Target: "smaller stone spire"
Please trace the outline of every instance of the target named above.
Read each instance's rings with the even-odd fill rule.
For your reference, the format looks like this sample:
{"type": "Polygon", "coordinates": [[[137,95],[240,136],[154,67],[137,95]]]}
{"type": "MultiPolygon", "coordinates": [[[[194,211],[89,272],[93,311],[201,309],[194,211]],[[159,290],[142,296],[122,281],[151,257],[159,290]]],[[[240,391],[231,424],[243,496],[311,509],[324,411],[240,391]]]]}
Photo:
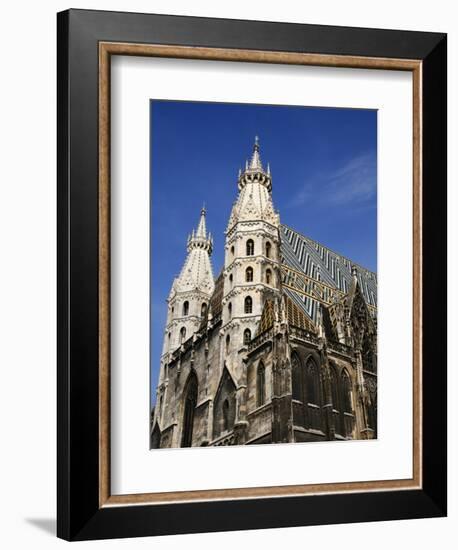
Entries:
{"type": "Polygon", "coordinates": [[[200,218],[196,233],[196,236],[206,238],[207,234],[206,233],[206,212],[205,203],[204,203],[201,210],[200,218]]]}
{"type": "Polygon", "coordinates": [[[213,241],[210,234],[207,235],[206,224],[206,209],[204,204],[202,208],[200,213],[200,217],[197,229],[192,231],[188,238],[187,246],[188,252],[194,248],[198,248],[207,250],[209,255],[211,254],[213,245],[213,241]]]}

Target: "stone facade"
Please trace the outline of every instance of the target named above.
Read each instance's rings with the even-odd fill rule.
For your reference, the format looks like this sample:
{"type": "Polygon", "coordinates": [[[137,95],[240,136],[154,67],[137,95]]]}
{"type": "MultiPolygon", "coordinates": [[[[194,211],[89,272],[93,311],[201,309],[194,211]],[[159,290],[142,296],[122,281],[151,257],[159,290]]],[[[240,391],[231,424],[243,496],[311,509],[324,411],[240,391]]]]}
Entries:
{"type": "Polygon", "coordinates": [[[215,281],[210,260],[213,242],[206,228],[206,211],[202,209],[198,227],[188,238],[188,254],[181,273],[174,281],[168,300],[168,311],[155,407],[151,416],[151,448],[301,442],[327,440],[370,439],[377,436],[377,368],[376,275],[282,224],[272,202],[272,181],[269,165],[266,170],[261,161],[257,138],[251,158],[238,176],[238,196],[231,213],[226,232],[224,268],[215,281]]]}

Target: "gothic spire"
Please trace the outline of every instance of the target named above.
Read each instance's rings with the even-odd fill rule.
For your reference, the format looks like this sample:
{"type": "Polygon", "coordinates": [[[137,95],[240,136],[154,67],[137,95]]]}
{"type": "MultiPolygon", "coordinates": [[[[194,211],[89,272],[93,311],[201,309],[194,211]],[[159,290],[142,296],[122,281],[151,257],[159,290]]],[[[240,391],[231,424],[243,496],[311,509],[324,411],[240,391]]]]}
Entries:
{"type": "Polygon", "coordinates": [[[260,154],[259,140],[258,136],[255,136],[255,142],[253,147],[253,151],[249,167],[251,171],[252,170],[256,170],[263,171],[263,169],[260,154]]]}
{"type": "Polygon", "coordinates": [[[204,205],[200,212],[200,216],[197,228],[192,231],[187,240],[187,256],[179,275],[175,280],[172,287],[171,296],[181,292],[186,292],[198,290],[207,294],[213,293],[214,284],[213,273],[210,259],[213,246],[213,240],[211,234],[207,232],[206,223],[206,210],[204,205]]]}
{"type": "Polygon", "coordinates": [[[257,135],[255,138],[251,159],[246,161],[245,169],[240,171],[238,175],[238,186],[239,194],[233,206],[230,218],[227,226],[228,230],[239,220],[257,220],[262,219],[274,225],[279,225],[279,219],[278,214],[274,211],[271,194],[272,188],[272,183],[269,163],[265,169],[261,160],[259,139],[257,135]]]}
{"type": "Polygon", "coordinates": [[[206,225],[206,209],[204,204],[200,213],[200,217],[197,229],[192,231],[188,238],[187,247],[188,251],[189,251],[195,248],[203,249],[207,251],[209,255],[211,255],[213,243],[212,239],[210,234],[207,234],[206,225]]]}
{"type": "Polygon", "coordinates": [[[201,237],[205,239],[207,237],[206,226],[206,211],[205,204],[204,204],[201,210],[200,218],[196,233],[196,237],[201,237]]]}
{"type": "Polygon", "coordinates": [[[271,182],[270,167],[268,164],[267,172],[263,167],[260,154],[259,138],[256,135],[251,159],[246,161],[245,170],[238,174],[238,186],[240,191],[247,183],[257,182],[265,186],[270,193],[272,184],[271,182]]]}

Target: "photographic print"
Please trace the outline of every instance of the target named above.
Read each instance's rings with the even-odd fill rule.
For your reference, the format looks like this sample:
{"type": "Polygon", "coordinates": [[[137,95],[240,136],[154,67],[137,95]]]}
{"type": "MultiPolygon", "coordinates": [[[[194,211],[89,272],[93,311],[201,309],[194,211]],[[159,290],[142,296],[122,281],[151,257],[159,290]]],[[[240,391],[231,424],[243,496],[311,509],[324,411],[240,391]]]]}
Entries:
{"type": "Polygon", "coordinates": [[[377,439],[377,110],[150,100],[151,214],[150,218],[151,380],[150,449],[189,447],[377,439]]]}

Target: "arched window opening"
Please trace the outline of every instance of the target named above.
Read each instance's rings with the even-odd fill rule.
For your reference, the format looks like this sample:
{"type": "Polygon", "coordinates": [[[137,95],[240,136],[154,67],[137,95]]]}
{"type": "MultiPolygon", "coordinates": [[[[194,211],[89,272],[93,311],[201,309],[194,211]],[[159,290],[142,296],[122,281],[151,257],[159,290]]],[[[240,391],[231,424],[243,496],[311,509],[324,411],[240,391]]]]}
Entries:
{"type": "Polygon", "coordinates": [[[173,308],[172,306],[171,311],[172,317],[174,313],[174,306],[173,308]]]}
{"type": "Polygon", "coordinates": [[[248,345],[251,341],[251,332],[249,329],[245,329],[244,334],[244,339],[243,337],[244,345],[248,345]]]}
{"type": "Polygon", "coordinates": [[[183,316],[187,316],[189,313],[189,302],[187,301],[186,300],[183,304],[182,312],[183,316]]]}
{"type": "Polygon", "coordinates": [[[151,435],[151,449],[160,448],[161,444],[161,433],[158,425],[156,422],[156,424],[151,435]]]}
{"type": "Polygon", "coordinates": [[[232,289],[233,281],[233,276],[234,275],[230,274],[229,279],[230,286],[232,289]]]}
{"type": "Polygon", "coordinates": [[[234,256],[235,251],[234,246],[231,246],[231,247],[230,251],[232,256],[234,256]]]}
{"type": "Polygon", "coordinates": [[[230,420],[230,414],[229,416],[230,410],[230,406],[229,401],[230,400],[226,399],[223,403],[222,409],[223,417],[223,431],[227,431],[229,430],[230,420]]]}
{"type": "Polygon", "coordinates": [[[254,254],[254,242],[252,239],[248,239],[246,243],[246,255],[249,256],[253,256],[254,254]]]}
{"type": "Polygon", "coordinates": [[[205,317],[205,316],[207,312],[207,303],[203,302],[201,308],[201,316],[204,317],[205,317]]]}
{"type": "Polygon", "coordinates": [[[368,423],[369,427],[374,430],[374,437],[377,437],[377,394],[376,387],[372,384],[369,388],[369,392],[370,402],[367,407],[368,423]]]}
{"type": "Polygon", "coordinates": [[[307,362],[306,369],[306,376],[307,398],[308,402],[316,405],[320,404],[320,394],[319,373],[318,369],[314,360],[310,358],[307,362]]]}
{"type": "Polygon", "coordinates": [[[331,394],[333,409],[340,412],[339,382],[335,368],[331,365],[330,372],[331,394]]]}
{"type": "Polygon", "coordinates": [[[292,372],[292,399],[302,402],[303,397],[302,377],[301,368],[301,364],[298,356],[294,353],[291,360],[292,372]]]}
{"type": "Polygon", "coordinates": [[[158,415],[161,415],[163,408],[163,400],[164,396],[162,395],[161,394],[160,399],[158,413],[158,415]]]}
{"type": "Polygon", "coordinates": [[[375,408],[371,402],[367,407],[368,422],[367,420],[367,422],[369,427],[375,431],[376,431],[376,417],[375,408]]]}
{"type": "Polygon", "coordinates": [[[230,301],[228,305],[228,310],[229,318],[232,318],[232,305],[230,301]]]}
{"type": "Polygon", "coordinates": [[[194,372],[190,373],[186,386],[184,401],[183,426],[181,445],[183,447],[192,447],[192,442],[195,408],[197,403],[198,389],[197,378],[194,372]]]}
{"type": "Polygon", "coordinates": [[[245,272],[245,278],[246,282],[252,282],[253,280],[253,268],[248,266],[245,272]]]}
{"type": "Polygon", "coordinates": [[[258,365],[257,374],[257,381],[256,385],[257,395],[257,407],[262,406],[265,402],[265,368],[262,362],[258,365]]]}
{"type": "Polygon", "coordinates": [[[186,335],[186,328],[184,327],[182,327],[180,331],[180,344],[181,344],[185,341],[186,335]]]}
{"type": "Polygon", "coordinates": [[[266,272],[266,284],[270,285],[271,283],[272,277],[272,273],[270,269],[267,269],[266,272]]]}
{"type": "Polygon", "coordinates": [[[271,257],[271,244],[268,240],[268,242],[266,242],[266,257],[269,258],[271,257]]]}
{"type": "Polygon", "coordinates": [[[226,353],[229,353],[230,349],[230,336],[229,333],[226,337],[226,342],[225,340],[226,346],[226,353]]]}
{"type": "Polygon", "coordinates": [[[343,411],[347,413],[353,413],[352,400],[351,380],[346,370],[342,371],[342,399],[343,411]]]}
{"type": "Polygon", "coordinates": [[[374,352],[370,349],[363,349],[362,359],[363,361],[363,369],[373,373],[377,373],[376,364],[376,356],[374,352]]]}
{"type": "Polygon", "coordinates": [[[336,433],[341,435],[345,438],[347,430],[346,425],[346,420],[342,410],[342,394],[341,381],[335,367],[331,365],[330,372],[331,396],[332,401],[333,411],[334,424],[336,433]]]}
{"type": "Polygon", "coordinates": [[[252,298],[249,296],[248,295],[245,299],[244,304],[244,308],[245,314],[249,314],[252,313],[252,298]]]}
{"type": "Polygon", "coordinates": [[[213,437],[217,438],[224,433],[233,429],[235,423],[236,411],[236,387],[226,367],[224,367],[221,379],[214,399],[213,412],[213,437]]]}

